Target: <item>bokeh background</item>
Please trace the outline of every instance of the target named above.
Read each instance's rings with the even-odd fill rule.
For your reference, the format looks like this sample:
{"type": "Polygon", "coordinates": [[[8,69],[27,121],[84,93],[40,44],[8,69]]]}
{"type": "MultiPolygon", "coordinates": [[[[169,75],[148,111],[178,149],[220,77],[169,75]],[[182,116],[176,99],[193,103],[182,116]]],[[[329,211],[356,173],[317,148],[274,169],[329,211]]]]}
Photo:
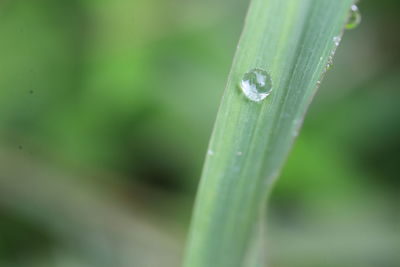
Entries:
{"type": "MultiPolygon", "coordinates": [[[[179,266],[181,260],[193,202],[209,137],[242,26],[248,2],[243,0],[99,0],[1,0],[0,5],[0,267],[26,267],[179,266]]],[[[364,20],[358,29],[346,32],[331,69],[327,75],[305,121],[303,129],[270,198],[267,225],[269,267],[329,266],[392,267],[400,266],[400,69],[399,0],[364,0],[359,4],[364,20]]]]}

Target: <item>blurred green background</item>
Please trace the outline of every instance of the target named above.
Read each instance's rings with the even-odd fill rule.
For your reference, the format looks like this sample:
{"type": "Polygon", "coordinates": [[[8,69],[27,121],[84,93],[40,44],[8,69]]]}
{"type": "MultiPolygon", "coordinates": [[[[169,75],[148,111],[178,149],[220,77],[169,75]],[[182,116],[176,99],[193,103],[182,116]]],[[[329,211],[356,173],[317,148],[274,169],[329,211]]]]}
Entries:
{"type": "MultiPolygon", "coordinates": [[[[134,0],[1,0],[0,5],[0,266],[20,267],[33,266],[79,267],[100,266],[179,266],[182,254],[196,188],[213,123],[242,26],[248,2],[243,0],[134,0]]],[[[400,69],[399,0],[363,0],[360,5],[364,20],[358,29],[346,32],[332,68],[327,75],[305,121],[303,129],[270,198],[268,213],[268,259],[270,267],[357,266],[400,267],[400,69]]]]}

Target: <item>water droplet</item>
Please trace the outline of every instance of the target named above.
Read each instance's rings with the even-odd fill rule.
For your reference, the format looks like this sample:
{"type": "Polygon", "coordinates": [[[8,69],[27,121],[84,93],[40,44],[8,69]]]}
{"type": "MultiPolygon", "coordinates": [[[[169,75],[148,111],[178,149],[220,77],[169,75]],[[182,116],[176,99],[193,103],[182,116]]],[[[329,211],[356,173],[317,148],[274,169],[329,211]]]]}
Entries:
{"type": "Polygon", "coordinates": [[[345,27],[347,29],[353,29],[357,27],[360,24],[361,20],[361,14],[357,6],[358,5],[352,5],[351,8],[349,17],[347,23],[345,27]]]}
{"type": "Polygon", "coordinates": [[[328,61],[326,67],[325,65],[324,73],[326,72],[332,67],[333,63],[333,58],[336,52],[337,48],[339,45],[341,41],[341,36],[336,36],[332,38],[335,46],[332,50],[328,58],[328,61]]]}
{"type": "Polygon", "coordinates": [[[334,50],[328,58],[328,61],[326,66],[324,72],[326,72],[332,67],[333,63],[333,56],[335,52],[334,50]]]}
{"type": "Polygon", "coordinates": [[[337,46],[339,46],[339,45],[341,41],[341,37],[339,36],[335,36],[333,39],[334,44],[337,46]]]}
{"type": "Polygon", "coordinates": [[[236,153],[237,156],[242,156],[243,153],[239,151],[239,152],[236,153]]]}
{"type": "Polygon", "coordinates": [[[242,90],[246,97],[252,101],[258,102],[264,99],[271,93],[272,89],[272,83],[270,75],[264,70],[256,68],[246,73],[245,73],[240,84],[242,90]]]}
{"type": "Polygon", "coordinates": [[[210,149],[207,151],[208,156],[209,155],[210,156],[214,155],[214,151],[210,149]]]}

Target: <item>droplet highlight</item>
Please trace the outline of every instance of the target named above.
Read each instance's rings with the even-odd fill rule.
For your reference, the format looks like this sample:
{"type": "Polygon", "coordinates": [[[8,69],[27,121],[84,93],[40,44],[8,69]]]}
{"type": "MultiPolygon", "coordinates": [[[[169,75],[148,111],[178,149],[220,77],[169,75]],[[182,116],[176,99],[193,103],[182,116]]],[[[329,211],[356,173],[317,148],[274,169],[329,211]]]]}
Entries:
{"type": "Polygon", "coordinates": [[[357,5],[352,5],[350,10],[350,14],[346,25],[345,28],[349,30],[352,29],[356,28],[361,22],[361,14],[359,10],[357,5]]]}
{"type": "Polygon", "coordinates": [[[272,89],[272,81],[270,76],[267,71],[257,68],[255,68],[244,74],[240,84],[242,91],[246,97],[250,100],[255,102],[259,102],[263,100],[271,93],[272,89]]]}

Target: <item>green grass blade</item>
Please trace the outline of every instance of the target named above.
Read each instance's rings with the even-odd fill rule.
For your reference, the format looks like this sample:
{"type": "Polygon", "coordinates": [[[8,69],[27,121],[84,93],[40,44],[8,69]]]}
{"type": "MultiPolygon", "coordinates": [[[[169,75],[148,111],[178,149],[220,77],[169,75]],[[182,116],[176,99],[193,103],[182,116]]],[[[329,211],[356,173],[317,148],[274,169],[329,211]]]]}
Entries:
{"type": "Polygon", "coordinates": [[[189,267],[229,267],[242,266],[250,240],[261,213],[270,185],[276,177],[286,158],[303,120],[306,111],[316,91],[320,80],[336,48],[333,38],[342,34],[353,0],[253,0],[248,11],[245,25],[233,63],[212,136],[196,201],[184,266],[189,267]],[[254,68],[260,68],[270,72],[273,84],[273,92],[262,102],[253,102],[247,99],[239,89],[239,84],[244,74],[254,68]]]}

